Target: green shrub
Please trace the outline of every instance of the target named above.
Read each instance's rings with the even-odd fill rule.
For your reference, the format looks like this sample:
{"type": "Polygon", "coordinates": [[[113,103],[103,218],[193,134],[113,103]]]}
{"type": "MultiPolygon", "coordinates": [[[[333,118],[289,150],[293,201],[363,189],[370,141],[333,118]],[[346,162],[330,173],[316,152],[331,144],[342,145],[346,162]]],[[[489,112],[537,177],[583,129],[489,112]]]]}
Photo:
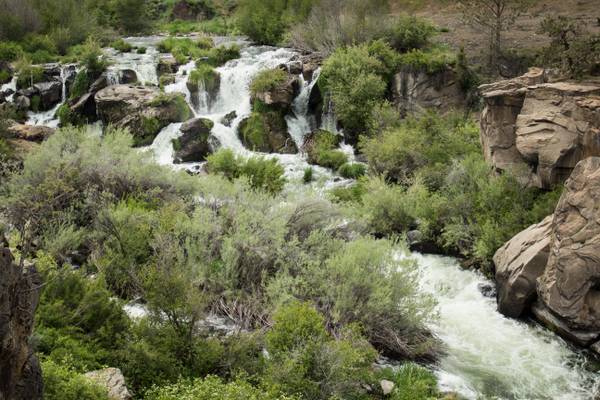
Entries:
{"type": "Polygon", "coordinates": [[[56,56],[58,52],[57,48],[54,42],[50,36],[46,35],[33,34],[29,34],[25,36],[22,42],[22,46],[25,51],[29,53],[34,53],[38,51],[44,51],[49,54],[56,56]]]}
{"type": "Polygon", "coordinates": [[[338,172],[342,177],[349,179],[356,179],[366,174],[366,166],[361,163],[345,163],[339,167],[338,172]]]}
{"type": "Polygon", "coordinates": [[[67,367],[59,365],[49,360],[41,362],[44,385],[44,398],[50,400],[108,400],[109,398],[106,389],[92,382],[83,375],[75,372],[67,367]]]}
{"type": "Polygon", "coordinates": [[[383,370],[382,377],[395,383],[394,390],[389,397],[394,400],[428,400],[440,398],[440,394],[437,388],[437,381],[434,373],[426,368],[414,363],[405,363],[397,371],[387,370],[383,370]]]}
{"type": "Polygon", "coordinates": [[[253,96],[255,96],[260,93],[266,92],[272,90],[276,88],[287,80],[288,76],[286,72],[279,68],[275,68],[273,69],[265,70],[258,73],[252,80],[250,86],[250,91],[253,96]]]}
{"type": "Polygon", "coordinates": [[[335,113],[346,131],[347,136],[356,140],[359,134],[366,132],[369,118],[375,105],[382,101],[387,85],[380,73],[387,70],[384,65],[377,57],[371,55],[367,46],[340,48],[326,60],[323,66],[319,81],[319,86],[333,102],[335,113]]]}
{"type": "Polygon", "coordinates": [[[14,61],[21,57],[23,53],[23,49],[18,43],[12,42],[0,42],[0,60],[8,61],[9,62],[14,61]]]}
{"type": "Polygon", "coordinates": [[[112,9],[117,26],[126,33],[140,33],[147,32],[151,26],[151,22],[149,16],[148,2],[145,0],[113,0],[112,9]]]}
{"type": "Polygon", "coordinates": [[[110,45],[111,47],[120,52],[127,53],[127,52],[131,52],[133,48],[133,46],[126,42],[122,39],[117,39],[119,40],[113,41],[110,45]]]}
{"type": "Polygon", "coordinates": [[[99,42],[90,37],[82,44],[70,48],[68,55],[65,60],[82,64],[86,68],[91,80],[95,80],[102,74],[108,65],[108,62],[103,57],[102,47],[100,46],[99,42]]]}
{"type": "Polygon", "coordinates": [[[180,64],[182,64],[186,62],[188,58],[197,58],[205,56],[211,51],[206,48],[208,44],[206,40],[201,40],[195,41],[189,38],[179,38],[169,37],[160,42],[157,47],[160,52],[165,53],[172,53],[180,64]]]}
{"type": "Polygon", "coordinates": [[[219,73],[211,66],[207,64],[199,64],[190,74],[188,80],[192,84],[197,85],[201,83],[208,92],[212,92],[217,89],[220,81],[219,78],[219,73]]]}
{"type": "MultiPolygon", "coordinates": [[[[272,111],[253,111],[249,117],[240,123],[238,130],[238,134],[246,147],[254,151],[267,152],[277,151],[277,143],[273,144],[270,140],[269,136],[271,133],[280,134],[275,137],[281,137],[281,132],[287,132],[287,125],[283,113],[277,109],[272,111]]],[[[255,102],[254,108],[257,108],[257,102],[255,102]]],[[[283,146],[284,142],[279,144],[283,146]]]]}
{"type": "Polygon", "coordinates": [[[229,18],[217,17],[209,20],[199,21],[175,20],[162,24],[160,29],[167,32],[172,35],[183,34],[197,32],[201,32],[223,36],[238,33],[231,19],[229,18]]]}
{"type": "Polygon", "coordinates": [[[341,138],[336,134],[326,131],[318,131],[315,135],[314,143],[312,145],[308,150],[308,162],[316,164],[328,168],[330,168],[337,171],[341,166],[347,162],[347,155],[343,152],[336,149],[341,138]]]}
{"type": "Polygon", "coordinates": [[[201,59],[197,62],[199,63],[203,62],[216,67],[223,65],[229,61],[240,57],[240,47],[236,45],[232,45],[228,46],[221,46],[213,48],[200,55],[201,59]]]}
{"type": "Polygon", "coordinates": [[[400,55],[399,62],[402,66],[409,68],[416,71],[424,71],[431,74],[442,71],[450,65],[453,65],[456,61],[456,56],[452,53],[444,49],[436,47],[428,50],[414,49],[404,54],[400,55]]]}
{"type": "Polygon", "coordinates": [[[349,186],[343,187],[337,187],[331,190],[330,194],[333,200],[334,201],[344,203],[362,203],[362,198],[366,191],[365,185],[360,181],[349,186]]]}
{"type": "Polygon", "coordinates": [[[303,181],[306,185],[307,184],[313,181],[313,168],[311,167],[309,167],[304,169],[303,177],[303,181]]]}
{"type": "Polygon", "coordinates": [[[252,157],[248,159],[238,156],[236,157],[232,151],[228,149],[223,149],[207,157],[209,171],[213,173],[219,173],[231,180],[244,176],[249,180],[249,183],[252,188],[274,194],[281,192],[285,184],[284,169],[275,158],[252,157]]]}
{"type": "Polygon", "coordinates": [[[242,380],[238,380],[228,383],[224,383],[220,378],[213,376],[209,376],[203,379],[187,380],[182,380],[172,385],[161,387],[154,387],[146,392],[144,398],[148,400],[237,400],[241,399],[256,400],[292,400],[295,398],[287,396],[280,395],[275,392],[262,390],[242,380]]]}
{"type": "Polygon", "coordinates": [[[401,16],[392,22],[384,37],[387,42],[396,50],[403,53],[415,49],[420,49],[428,46],[432,38],[437,32],[436,28],[429,22],[423,19],[413,16],[401,16]]]}
{"type": "Polygon", "coordinates": [[[273,317],[274,321],[273,327],[266,335],[266,348],[270,356],[267,361],[266,380],[277,388],[287,393],[300,395],[304,398],[317,399],[346,398],[359,398],[366,395],[364,384],[371,379],[371,365],[377,354],[357,330],[348,329],[341,334],[339,340],[332,339],[326,331],[324,318],[310,305],[293,302],[277,310],[273,317]]]}
{"type": "Polygon", "coordinates": [[[139,54],[145,54],[147,52],[147,48],[145,47],[140,47],[136,49],[136,53],[139,54]]]}
{"type": "Polygon", "coordinates": [[[18,74],[17,85],[18,88],[27,88],[31,86],[36,83],[41,82],[45,79],[44,76],[44,70],[40,66],[31,65],[30,60],[26,59],[23,59],[18,62],[17,71],[18,74]]]}
{"type": "Polygon", "coordinates": [[[5,83],[10,82],[12,78],[12,74],[10,71],[6,70],[0,70],[0,83],[5,83]]]}

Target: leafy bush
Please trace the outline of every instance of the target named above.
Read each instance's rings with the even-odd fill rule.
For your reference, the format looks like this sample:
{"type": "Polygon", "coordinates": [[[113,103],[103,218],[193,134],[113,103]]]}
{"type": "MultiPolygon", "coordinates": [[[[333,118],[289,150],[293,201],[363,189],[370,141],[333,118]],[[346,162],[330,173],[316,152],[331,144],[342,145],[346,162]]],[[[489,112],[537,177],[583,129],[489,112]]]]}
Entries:
{"type": "Polygon", "coordinates": [[[303,181],[306,185],[307,184],[313,181],[313,168],[311,167],[309,167],[305,169],[303,175],[303,181]]]}
{"type": "Polygon", "coordinates": [[[222,174],[229,179],[235,179],[243,176],[247,178],[252,188],[274,194],[281,192],[285,184],[284,169],[275,158],[268,159],[261,157],[253,157],[246,159],[240,156],[236,157],[232,151],[228,149],[223,149],[207,157],[209,171],[222,174]]]}
{"type": "Polygon", "coordinates": [[[131,52],[133,48],[130,44],[126,42],[122,39],[118,39],[110,44],[111,47],[120,52],[127,53],[127,52],[131,52]]]}
{"type": "Polygon", "coordinates": [[[366,166],[361,163],[345,163],[339,167],[338,172],[342,177],[349,179],[356,179],[366,174],[366,166]]]}
{"type": "Polygon", "coordinates": [[[147,52],[147,48],[145,47],[140,47],[136,49],[136,53],[139,54],[145,54],[147,52]]]}
{"type": "Polygon", "coordinates": [[[9,62],[14,61],[21,57],[23,53],[23,49],[18,43],[12,42],[0,42],[0,59],[9,62]]]}
{"type": "Polygon", "coordinates": [[[224,383],[220,378],[213,376],[209,376],[203,379],[187,380],[182,380],[174,384],[163,387],[154,387],[147,391],[144,398],[148,400],[237,400],[241,399],[256,400],[293,400],[294,398],[267,391],[254,387],[250,383],[240,380],[228,383],[224,383]]]}
{"type": "Polygon", "coordinates": [[[313,0],[295,0],[287,2],[283,2],[278,0],[240,0],[237,11],[237,24],[242,33],[246,35],[259,44],[269,44],[273,45],[277,44],[281,41],[286,30],[291,23],[304,20],[308,15],[314,2],[313,0]]]}
{"type": "Polygon", "coordinates": [[[73,371],[67,367],[59,365],[50,360],[42,361],[42,368],[44,387],[44,398],[50,400],[108,400],[109,398],[105,388],[99,386],[91,381],[83,375],[73,371]]]}
{"type": "Polygon", "coordinates": [[[348,136],[356,140],[359,134],[366,131],[371,112],[377,103],[383,100],[387,85],[380,73],[386,70],[384,64],[376,57],[371,55],[367,46],[340,48],[326,60],[323,66],[319,81],[319,86],[333,102],[335,113],[345,129],[348,136]]]}
{"type": "Polygon", "coordinates": [[[148,15],[149,12],[146,0],[113,0],[112,9],[117,26],[125,33],[138,33],[147,32],[150,27],[150,19],[148,15]]]}
{"type": "Polygon", "coordinates": [[[456,61],[455,55],[444,49],[437,47],[428,50],[414,49],[404,54],[400,55],[399,60],[401,65],[416,71],[424,71],[431,74],[442,71],[450,65],[453,65],[456,61]]]}
{"type": "Polygon", "coordinates": [[[17,74],[18,72],[17,87],[20,88],[27,88],[32,86],[36,83],[44,81],[44,72],[43,68],[31,64],[31,60],[27,59],[20,59],[17,64],[17,74]]]}
{"type": "Polygon", "coordinates": [[[437,381],[434,374],[426,368],[414,363],[405,363],[396,371],[386,370],[382,373],[382,377],[395,383],[394,390],[389,397],[394,400],[429,400],[439,398],[440,394],[437,388],[437,381]]]}
{"type": "Polygon", "coordinates": [[[232,45],[228,46],[221,46],[213,48],[200,55],[202,57],[198,62],[205,62],[212,66],[217,67],[223,65],[229,61],[240,57],[240,47],[236,45],[232,45]]]}
{"type": "Polygon", "coordinates": [[[321,130],[316,132],[314,138],[314,142],[308,149],[308,161],[312,163],[336,170],[338,170],[341,166],[347,162],[347,155],[343,152],[336,149],[340,141],[340,136],[330,132],[321,130]]]}
{"type": "Polygon", "coordinates": [[[205,89],[210,93],[218,88],[220,75],[213,67],[207,64],[199,64],[190,74],[188,80],[192,84],[197,85],[201,83],[205,89]]]}
{"type": "Polygon", "coordinates": [[[413,16],[401,16],[392,22],[384,36],[385,40],[396,50],[402,53],[415,49],[421,49],[427,47],[430,43],[432,37],[436,34],[437,30],[429,21],[413,16]]]}
{"type": "Polygon", "coordinates": [[[255,96],[256,94],[269,91],[274,89],[287,80],[288,76],[286,72],[279,68],[260,71],[252,80],[250,86],[250,90],[251,94],[255,96]]]}

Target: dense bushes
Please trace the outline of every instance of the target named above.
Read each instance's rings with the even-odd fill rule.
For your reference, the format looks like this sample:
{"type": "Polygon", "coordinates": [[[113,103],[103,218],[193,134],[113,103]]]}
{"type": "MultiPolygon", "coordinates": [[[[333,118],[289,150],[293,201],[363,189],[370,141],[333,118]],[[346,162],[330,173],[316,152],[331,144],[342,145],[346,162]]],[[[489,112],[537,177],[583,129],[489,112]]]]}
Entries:
{"type": "Polygon", "coordinates": [[[49,360],[42,362],[42,366],[44,387],[44,398],[50,400],[109,400],[106,389],[95,384],[90,381],[83,375],[73,371],[66,366],[61,366],[49,360]]]}
{"type": "Polygon", "coordinates": [[[276,88],[283,83],[288,79],[288,74],[283,70],[279,68],[269,69],[259,72],[252,80],[250,87],[250,92],[253,97],[260,93],[267,92],[276,88]]]}
{"type": "Polygon", "coordinates": [[[319,165],[336,170],[347,162],[347,155],[337,148],[342,138],[340,136],[330,132],[322,130],[320,130],[313,133],[312,143],[308,147],[308,160],[310,163],[319,165]]]}

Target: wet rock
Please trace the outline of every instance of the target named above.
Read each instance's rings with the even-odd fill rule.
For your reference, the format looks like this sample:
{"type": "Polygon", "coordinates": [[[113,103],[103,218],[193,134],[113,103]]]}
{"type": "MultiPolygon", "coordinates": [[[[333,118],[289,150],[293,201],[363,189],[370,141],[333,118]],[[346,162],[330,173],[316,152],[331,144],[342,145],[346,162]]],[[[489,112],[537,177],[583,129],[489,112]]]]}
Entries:
{"type": "Polygon", "coordinates": [[[105,124],[110,124],[119,128],[128,128],[134,137],[134,143],[139,146],[150,144],[159,132],[170,123],[186,121],[192,113],[184,99],[179,94],[162,94],[158,88],[152,87],[125,85],[113,85],[100,90],[95,96],[97,115],[105,124]]]}
{"type": "Polygon", "coordinates": [[[538,296],[545,307],[570,330],[592,332],[600,336],[600,265],[600,157],[590,157],[578,163],[571,176],[566,183],[564,191],[555,211],[552,232],[552,240],[547,267],[538,282],[538,296]]]}
{"type": "Polygon", "coordinates": [[[105,368],[105,369],[89,372],[85,374],[88,379],[105,388],[106,388],[108,395],[111,400],[129,400],[133,398],[125,383],[125,379],[120,369],[114,368],[105,368]]]}
{"type": "Polygon", "coordinates": [[[403,114],[408,114],[421,113],[429,109],[439,110],[443,112],[455,109],[464,108],[466,101],[466,97],[458,81],[456,73],[452,68],[449,67],[441,71],[432,74],[424,71],[418,71],[411,69],[405,69],[396,74],[392,84],[393,98],[396,108],[403,114]]]}
{"type": "Polygon", "coordinates": [[[180,130],[183,134],[178,138],[173,140],[174,158],[174,163],[195,162],[204,161],[208,155],[215,151],[215,144],[214,140],[219,141],[215,137],[211,143],[211,130],[214,124],[211,120],[203,118],[196,118],[186,122],[181,126],[180,130]]]}
{"type": "Polygon", "coordinates": [[[287,70],[290,74],[297,75],[301,74],[303,70],[303,65],[301,61],[297,60],[298,61],[291,61],[286,65],[287,69],[287,70]]]}
{"type": "Polygon", "coordinates": [[[567,325],[566,322],[557,316],[540,301],[539,300],[530,308],[535,319],[552,331],[569,341],[583,347],[587,347],[600,339],[600,334],[596,331],[591,331],[580,329],[575,329],[567,325]]]}
{"type": "Polygon", "coordinates": [[[126,69],[119,71],[119,83],[122,84],[132,84],[138,82],[138,78],[136,72],[133,70],[129,69],[126,69]]]}
{"type": "Polygon", "coordinates": [[[31,106],[31,102],[29,98],[28,97],[23,95],[15,94],[13,101],[18,110],[25,111],[29,110],[31,106]]]}
{"type": "Polygon", "coordinates": [[[62,67],[60,63],[46,63],[39,66],[43,69],[43,74],[48,80],[52,80],[52,78],[60,78],[61,74],[62,67]]]}
{"type": "Polygon", "coordinates": [[[5,247],[5,239],[0,241],[0,398],[10,400],[33,400],[42,399],[42,390],[43,386],[40,365],[29,343],[29,339],[33,331],[34,315],[38,304],[41,285],[41,280],[33,265],[17,266],[9,249],[5,247]]]}
{"type": "Polygon", "coordinates": [[[543,274],[548,260],[553,216],[551,215],[538,224],[529,227],[515,236],[496,252],[493,259],[496,270],[495,274],[498,290],[498,311],[509,317],[520,317],[525,313],[536,298],[536,281],[543,274]]]}
{"type": "Polygon", "coordinates": [[[231,127],[231,126],[233,122],[237,117],[237,114],[235,110],[225,115],[221,120],[221,122],[224,126],[231,127]]]}
{"type": "Polygon", "coordinates": [[[238,135],[245,147],[253,151],[288,154],[294,154],[298,152],[297,146],[287,130],[287,124],[282,113],[275,111],[262,113],[254,113],[248,118],[241,121],[238,130],[238,135]]]}
{"type": "Polygon", "coordinates": [[[496,288],[491,284],[487,283],[481,283],[477,285],[479,292],[485,297],[492,298],[496,298],[497,294],[496,288]]]}
{"type": "Polygon", "coordinates": [[[312,81],[315,71],[319,69],[323,61],[323,57],[317,53],[313,53],[301,57],[300,60],[302,63],[302,74],[304,79],[309,82],[312,81]]]}
{"type": "Polygon", "coordinates": [[[158,71],[159,75],[168,74],[173,74],[177,72],[179,64],[177,62],[174,56],[170,54],[161,54],[158,65],[158,71]]]}
{"type": "Polygon", "coordinates": [[[498,171],[510,170],[518,176],[521,181],[535,187],[549,189],[567,179],[577,162],[587,157],[600,155],[600,84],[592,82],[550,82],[549,74],[544,69],[532,68],[528,73],[520,77],[487,85],[480,86],[485,105],[481,118],[481,141],[486,159],[498,171]]]}
{"type": "Polygon", "coordinates": [[[50,127],[42,126],[37,126],[14,123],[7,128],[7,133],[9,138],[30,141],[40,142],[46,139],[54,133],[55,129],[50,127]]]}
{"type": "Polygon", "coordinates": [[[40,97],[39,110],[42,111],[51,110],[54,106],[62,101],[62,81],[51,81],[49,82],[44,82],[38,83],[33,86],[36,91],[36,95],[40,97]]]}
{"type": "Polygon", "coordinates": [[[269,106],[274,106],[286,110],[290,108],[294,99],[298,93],[300,86],[298,78],[290,74],[287,79],[272,89],[254,94],[252,101],[258,100],[269,106]]]}

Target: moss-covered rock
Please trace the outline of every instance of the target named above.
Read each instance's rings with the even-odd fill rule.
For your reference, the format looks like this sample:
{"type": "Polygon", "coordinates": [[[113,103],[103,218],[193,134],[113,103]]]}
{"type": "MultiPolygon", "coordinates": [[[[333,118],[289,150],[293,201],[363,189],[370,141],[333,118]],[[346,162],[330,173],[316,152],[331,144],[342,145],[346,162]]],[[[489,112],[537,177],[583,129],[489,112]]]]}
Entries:
{"type": "Polygon", "coordinates": [[[337,149],[342,139],[341,136],[331,132],[323,130],[317,130],[308,135],[303,145],[303,151],[307,153],[309,163],[337,170],[347,162],[347,155],[342,151],[337,149]]]}
{"type": "Polygon", "coordinates": [[[183,122],[193,114],[182,95],[178,94],[163,94],[157,88],[149,87],[125,85],[114,85],[101,90],[95,96],[98,117],[106,124],[129,129],[133,135],[135,145],[140,146],[150,144],[161,130],[170,123],[183,122]]]}
{"type": "Polygon", "coordinates": [[[297,147],[287,130],[287,126],[283,113],[275,111],[258,112],[254,111],[249,117],[240,123],[238,133],[240,139],[245,147],[254,151],[290,154],[298,153],[297,147]]]}
{"type": "Polygon", "coordinates": [[[211,120],[203,118],[196,118],[186,122],[181,126],[180,130],[183,134],[178,138],[173,140],[174,158],[175,163],[204,161],[208,155],[214,152],[219,145],[218,139],[211,135],[211,130],[215,124],[211,120]]]}

